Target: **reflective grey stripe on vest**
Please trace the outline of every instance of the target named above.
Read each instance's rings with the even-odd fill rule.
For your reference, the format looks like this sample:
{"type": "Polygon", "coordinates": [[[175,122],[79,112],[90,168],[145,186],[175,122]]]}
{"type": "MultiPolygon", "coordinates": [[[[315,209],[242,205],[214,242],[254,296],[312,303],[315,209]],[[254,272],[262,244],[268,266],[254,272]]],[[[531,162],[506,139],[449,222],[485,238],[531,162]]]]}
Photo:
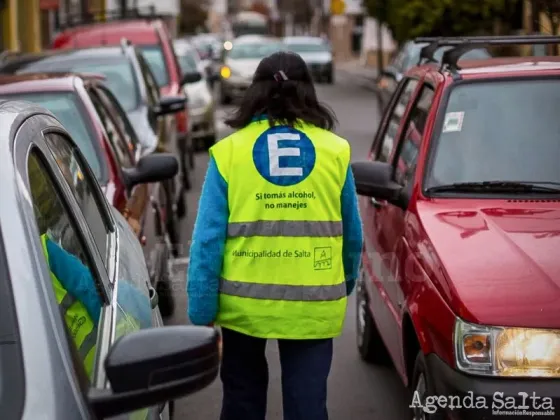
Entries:
{"type": "Polygon", "coordinates": [[[319,286],[286,285],[268,284],[252,283],[222,279],[220,281],[220,292],[227,295],[247,298],[277,300],[292,301],[333,301],[346,297],[346,284],[342,283],[335,285],[319,286]]]}
{"type": "Polygon", "coordinates": [[[89,352],[95,347],[97,340],[97,328],[94,328],[85,338],[81,344],[78,350],[80,356],[84,362],[89,352]]]}
{"type": "Polygon", "coordinates": [[[342,222],[338,221],[256,221],[254,222],[237,222],[228,224],[228,237],[249,237],[253,236],[276,237],[280,236],[293,237],[333,237],[342,236],[342,222]]]}

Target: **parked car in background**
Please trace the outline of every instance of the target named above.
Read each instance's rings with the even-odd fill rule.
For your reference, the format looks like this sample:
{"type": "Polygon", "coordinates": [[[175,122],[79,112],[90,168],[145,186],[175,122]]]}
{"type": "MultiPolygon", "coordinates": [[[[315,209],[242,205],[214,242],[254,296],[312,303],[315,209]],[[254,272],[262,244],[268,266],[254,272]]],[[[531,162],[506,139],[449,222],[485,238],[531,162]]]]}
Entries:
{"type": "Polygon", "coordinates": [[[224,39],[220,35],[216,34],[200,34],[191,37],[187,40],[198,52],[203,67],[206,69],[209,79],[212,83],[217,80],[219,80],[219,75],[220,65],[222,60],[224,39]]]}
{"type": "MultiPolygon", "coordinates": [[[[121,45],[123,38],[128,40],[140,48],[154,75],[162,96],[171,96],[184,95],[183,86],[189,82],[192,75],[185,76],[181,74],[179,65],[173,49],[171,37],[164,23],[158,19],[149,19],[120,20],[78,25],[62,31],[53,41],[53,49],[70,49],[100,46],[117,46],[121,45]]],[[[189,131],[188,110],[178,113],[168,120],[169,124],[175,124],[177,133],[176,144],[170,143],[170,147],[179,149],[182,161],[186,161],[189,153],[192,153],[192,145],[189,131]]],[[[187,187],[186,181],[183,187],[187,187]]],[[[170,138],[170,142],[174,139],[170,138]]]]}
{"type": "MultiPolygon", "coordinates": [[[[44,418],[64,420],[110,418],[120,415],[170,420],[170,406],[166,402],[199,390],[212,383],[218,374],[219,354],[217,333],[210,328],[194,327],[164,327],[157,307],[157,294],[149,286],[148,271],[138,242],[123,217],[109,205],[82,150],[73,140],[85,142],[72,136],[49,111],[26,102],[0,100],[0,178],[2,197],[0,216],[0,316],[2,322],[2,348],[0,362],[3,367],[0,375],[2,418],[29,420],[44,418]],[[91,325],[84,327],[85,316],[80,317],[78,329],[89,328],[90,332],[78,348],[72,336],[76,334],[70,313],[76,313],[75,305],[80,302],[87,307],[91,325]],[[80,284],[88,287],[80,291],[94,298],[87,305],[76,295],[68,308],[69,290],[76,271],[80,273],[80,284]]],[[[154,154],[143,157],[140,165],[128,173],[134,183],[159,182],[174,176],[178,168],[177,160],[171,155],[154,154]]]]}
{"type": "MultiPolygon", "coordinates": [[[[405,73],[413,67],[419,64],[422,48],[428,46],[428,43],[416,43],[412,40],[404,43],[402,47],[397,52],[389,65],[385,67],[376,80],[379,104],[382,111],[387,106],[399,83],[405,73]]],[[[482,59],[486,59],[492,56],[486,48],[480,48],[475,48],[464,55],[462,60],[482,59]]],[[[440,64],[444,52],[450,49],[448,46],[443,46],[436,51],[434,55],[435,60],[440,64]]]]}
{"type": "Polygon", "coordinates": [[[245,35],[235,39],[232,43],[232,48],[225,53],[224,64],[220,71],[221,76],[220,91],[221,104],[227,104],[244,93],[251,83],[254,74],[258,65],[262,59],[271,54],[278,51],[284,50],[286,46],[281,40],[272,37],[257,35],[245,35]]]}
{"type": "MultiPolygon", "coordinates": [[[[168,124],[169,114],[159,114],[160,105],[168,108],[169,103],[180,103],[183,97],[178,95],[161,97],[154,77],[141,51],[124,39],[121,46],[94,47],[72,50],[54,50],[42,53],[24,55],[10,61],[0,69],[0,73],[12,73],[21,74],[39,72],[95,72],[105,76],[107,84],[121,103],[142,146],[140,151],[142,155],[156,151],[173,151],[172,146],[175,142],[176,130],[173,125],[168,124]]],[[[181,180],[190,186],[189,169],[185,162],[181,162],[181,175],[174,182],[170,179],[166,184],[167,191],[174,193],[170,196],[174,205],[173,217],[182,218],[186,215],[186,203],[181,180]]],[[[179,108],[177,112],[184,112],[179,108]]]]}
{"type": "MultiPolygon", "coordinates": [[[[99,77],[69,74],[28,74],[0,77],[0,98],[25,100],[42,106],[52,112],[70,133],[85,157],[109,202],[126,218],[138,237],[145,246],[145,251],[148,257],[152,285],[160,294],[160,308],[163,316],[170,316],[174,309],[170,272],[168,260],[172,251],[172,245],[178,243],[178,221],[173,217],[171,191],[167,191],[168,180],[150,185],[134,182],[133,171],[141,164],[136,152],[138,141],[122,108],[111,92],[99,77]],[[154,237],[143,234],[147,225],[153,225],[154,237]]],[[[160,112],[174,112],[173,108],[162,108],[160,112]]],[[[183,100],[174,105],[184,105],[183,100]]]]}
{"type": "MultiPolygon", "coordinates": [[[[211,87],[210,79],[214,76],[210,73],[206,73],[204,66],[200,60],[197,50],[185,40],[174,40],[174,46],[181,70],[183,74],[194,73],[198,71],[204,75],[198,82],[186,84],[185,87],[189,100],[188,104],[191,123],[191,133],[195,150],[203,148],[207,149],[215,143],[216,139],[215,104],[213,90],[211,87]]],[[[190,164],[193,166],[194,162],[190,164]]]]}
{"type": "Polygon", "coordinates": [[[539,36],[520,41],[508,37],[493,39],[453,39],[462,49],[445,55],[442,63],[415,66],[403,75],[380,124],[367,161],[352,163],[364,227],[364,249],[357,291],[358,350],[364,359],[374,363],[392,362],[411,393],[412,418],[427,418],[423,407],[426,396],[471,396],[471,401],[486,401],[482,407],[432,405],[436,410],[428,418],[479,419],[494,417],[493,410],[508,410],[505,400],[518,400],[526,392],[539,396],[539,403],[528,408],[540,412],[546,397],[557,407],[560,400],[560,261],[557,257],[560,244],[560,173],[558,163],[560,152],[560,120],[556,109],[560,95],[560,57],[514,57],[458,61],[461,51],[482,44],[539,43],[539,36]]]}
{"type": "Polygon", "coordinates": [[[322,37],[296,36],[284,37],[284,42],[289,50],[298,54],[304,59],[309,68],[314,79],[320,82],[325,82],[330,84],[334,83],[334,71],[332,50],[329,44],[322,37]]]}

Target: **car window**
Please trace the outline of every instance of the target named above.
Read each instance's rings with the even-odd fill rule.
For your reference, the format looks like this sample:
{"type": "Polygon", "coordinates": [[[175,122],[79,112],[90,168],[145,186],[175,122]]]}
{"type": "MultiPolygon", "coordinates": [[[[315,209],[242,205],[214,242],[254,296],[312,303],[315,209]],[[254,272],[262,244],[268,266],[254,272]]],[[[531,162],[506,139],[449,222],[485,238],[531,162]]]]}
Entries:
{"type": "Polygon", "coordinates": [[[286,45],[282,43],[270,42],[262,42],[264,43],[244,44],[234,44],[232,49],[226,53],[226,57],[232,59],[261,59],[270,55],[276,52],[286,49],[286,45]]]}
{"type": "Polygon", "coordinates": [[[194,54],[198,54],[193,51],[185,51],[178,55],[178,59],[182,75],[183,74],[190,73],[198,71],[197,62],[194,54]]]}
{"type": "Polygon", "coordinates": [[[89,123],[85,108],[74,92],[38,92],[36,93],[25,93],[5,95],[0,96],[3,98],[19,99],[35,103],[51,111],[71,135],[83,154],[100,184],[105,185],[108,181],[109,170],[106,162],[104,153],[97,139],[91,135],[93,130],[89,123]]]}
{"type": "Polygon", "coordinates": [[[103,74],[106,78],[106,82],[109,87],[119,99],[124,109],[128,112],[137,109],[140,105],[140,101],[139,82],[130,61],[124,57],[117,59],[89,61],[72,66],[71,70],[77,72],[93,72],[103,74]]]}
{"type": "Polygon", "coordinates": [[[150,45],[148,46],[140,46],[140,48],[153,73],[159,87],[167,86],[170,82],[169,77],[169,72],[163,51],[161,45],[150,45]]]}
{"type": "Polygon", "coordinates": [[[558,78],[539,80],[505,80],[460,84],[452,88],[445,110],[442,126],[434,133],[433,152],[433,162],[429,171],[426,188],[462,182],[505,181],[521,181],[549,183],[560,183],[559,157],[560,153],[560,119],[557,114],[560,101],[560,84],[558,78]]]}
{"type": "Polygon", "coordinates": [[[297,53],[310,53],[329,52],[330,50],[328,44],[324,43],[315,42],[305,43],[294,42],[290,43],[287,43],[287,48],[291,51],[297,53]]]}
{"type": "Polygon", "coordinates": [[[58,165],[65,178],[72,190],[88,224],[96,244],[104,263],[106,263],[107,259],[109,235],[111,231],[103,215],[99,196],[95,192],[97,188],[94,184],[94,180],[90,179],[81,159],[71,145],[62,135],[51,133],[44,136],[58,165]]]}
{"type": "Polygon", "coordinates": [[[76,350],[88,376],[92,378],[94,363],[96,358],[99,320],[104,302],[99,291],[101,283],[92,267],[90,255],[85,246],[63,197],[59,192],[52,177],[42,160],[35,148],[28,156],[28,173],[31,197],[46,262],[51,274],[50,279],[70,340],[69,345],[76,350]]]}
{"type": "Polygon", "coordinates": [[[111,145],[117,157],[118,162],[121,167],[128,168],[134,166],[128,144],[117,124],[109,109],[107,109],[98,95],[95,91],[90,89],[89,94],[106,131],[111,145]]]}
{"type": "Polygon", "coordinates": [[[152,71],[149,65],[141,52],[137,51],[136,55],[146,87],[148,100],[148,105],[153,108],[159,104],[160,98],[160,94],[158,84],[152,71]]]}
{"type": "MultiPolygon", "coordinates": [[[[109,110],[111,115],[116,123],[126,142],[120,145],[123,155],[126,148],[132,156],[134,156],[139,146],[139,141],[135,132],[124,110],[117,99],[110,90],[100,86],[96,91],[103,103],[105,107],[109,110]]],[[[133,160],[131,164],[135,164],[133,160]]],[[[123,137],[120,135],[119,139],[123,137]]]]}
{"type": "Polygon", "coordinates": [[[415,103],[410,112],[407,124],[403,130],[404,136],[400,146],[395,174],[397,182],[405,186],[409,184],[415,172],[418,154],[428,116],[433,99],[434,91],[428,86],[424,85],[415,103]]]}
{"type": "Polygon", "coordinates": [[[396,94],[400,95],[397,100],[392,110],[389,118],[384,129],[381,142],[378,147],[377,154],[377,160],[384,162],[388,162],[395,145],[395,139],[402,122],[406,108],[412,97],[412,95],[417,87],[418,81],[413,79],[409,79],[404,82],[405,84],[403,88],[396,94]]]}

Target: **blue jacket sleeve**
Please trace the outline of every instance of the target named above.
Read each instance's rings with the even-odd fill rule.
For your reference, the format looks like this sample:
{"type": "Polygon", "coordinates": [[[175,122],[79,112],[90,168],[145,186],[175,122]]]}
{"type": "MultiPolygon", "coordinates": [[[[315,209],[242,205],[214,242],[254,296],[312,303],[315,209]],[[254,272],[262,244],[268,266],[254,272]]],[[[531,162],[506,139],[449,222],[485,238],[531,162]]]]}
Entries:
{"type": "Polygon", "coordinates": [[[150,301],[148,296],[132,284],[122,279],[118,283],[118,292],[117,299],[118,303],[125,312],[137,320],[140,324],[140,328],[148,328],[152,327],[152,311],[150,301]]]}
{"type": "Polygon", "coordinates": [[[359,212],[358,202],[353,173],[349,166],[341,195],[341,206],[343,229],[343,261],[347,290],[347,295],[351,294],[355,286],[356,280],[358,276],[362,250],[363,235],[361,218],[359,212]]]}
{"type": "Polygon", "coordinates": [[[49,256],[50,269],[70,295],[75,299],[79,300],[85,307],[93,322],[97,325],[100,317],[102,302],[96,287],[95,282],[90,271],[79,259],[62,248],[57,244],[49,239],[47,239],[47,249],[49,256]]]}
{"type": "Polygon", "coordinates": [[[219,280],[222,268],[227,231],[229,212],[227,196],[227,183],[219,172],[216,162],[211,157],[201,193],[198,212],[194,228],[190,251],[187,285],[188,305],[188,315],[192,323],[196,325],[207,325],[215,321],[218,309],[219,280]]]}

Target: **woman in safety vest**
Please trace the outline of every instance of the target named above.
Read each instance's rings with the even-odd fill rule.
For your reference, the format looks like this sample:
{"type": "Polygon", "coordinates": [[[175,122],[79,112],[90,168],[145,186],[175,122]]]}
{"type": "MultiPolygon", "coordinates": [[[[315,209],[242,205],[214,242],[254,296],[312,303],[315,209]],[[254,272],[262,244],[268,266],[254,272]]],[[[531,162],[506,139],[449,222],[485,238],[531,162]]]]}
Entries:
{"type": "MultiPolygon", "coordinates": [[[[71,254],[49,238],[47,234],[42,234],[41,239],[44,254],[49,266],[51,279],[57,302],[61,310],[70,335],[74,341],[79,354],[84,363],[87,374],[91,378],[95,356],[97,337],[97,329],[102,307],[102,302],[89,269],[75,256],[71,254]]],[[[152,326],[151,308],[148,296],[124,280],[119,280],[118,299],[119,303],[127,313],[117,322],[117,335],[152,326]]]]}
{"type": "Polygon", "coordinates": [[[210,150],[210,161],[202,191],[191,246],[188,276],[188,311],[191,322],[197,325],[219,325],[222,330],[223,347],[221,373],[223,387],[222,420],[265,420],[266,411],[268,372],[265,350],[267,339],[278,339],[282,374],[284,420],[327,420],[327,382],[333,354],[333,338],[341,335],[348,296],[353,290],[358,273],[362,247],[362,231],[353,176],[349,167],[350,147],[347,141],[331,132],[336,118],[326,107],[318,102],[311,76],[303,59],[295,53],[278,52],[262,60],[236,114],[227,123],[238,131],[214,145],[210,150]]]}

